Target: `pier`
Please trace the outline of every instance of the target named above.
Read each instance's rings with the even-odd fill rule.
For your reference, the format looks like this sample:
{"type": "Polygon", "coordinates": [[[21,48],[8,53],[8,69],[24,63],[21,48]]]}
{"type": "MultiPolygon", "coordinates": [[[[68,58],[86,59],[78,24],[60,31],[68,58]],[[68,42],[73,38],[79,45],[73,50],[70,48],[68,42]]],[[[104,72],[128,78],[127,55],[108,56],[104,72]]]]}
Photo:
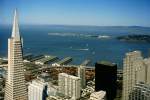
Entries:
{"type": "Polygon", "coordinates": [[[86,60],[81,63],[81,66],[86,66],[91,63],[91,60],[87,60],[89,59],[86,60]]]}
{"type": "Polygon", "coordinates": [[[23,56],[23,60],[31,60],[33,57],[33,55],[31,54],[27,54],[23,56]]]}
{"type": "Polygon", "coordinates": [[[29,61],[33,62],[40,59],[44,58],[44,55],[38,55],[36,56],[35,56],[29,61]]]}
{"type": "Polygon", "coordinates": [[[45,56],[45,58],[40,59],[36,61],[35,60],[35,64],[42,64],[40,65],[49,64],[47,63],[52,62],[58,59],[60,59],[56,56],[45,56]]]}
{"type": "Polygon", "coordinates": [[[58,62],[57,62],[51,65],[54,66],[58,66],[65,65],[71,62],[72,60],[72,58],[71,57],[67,57],[63,59],[58,62]]]}

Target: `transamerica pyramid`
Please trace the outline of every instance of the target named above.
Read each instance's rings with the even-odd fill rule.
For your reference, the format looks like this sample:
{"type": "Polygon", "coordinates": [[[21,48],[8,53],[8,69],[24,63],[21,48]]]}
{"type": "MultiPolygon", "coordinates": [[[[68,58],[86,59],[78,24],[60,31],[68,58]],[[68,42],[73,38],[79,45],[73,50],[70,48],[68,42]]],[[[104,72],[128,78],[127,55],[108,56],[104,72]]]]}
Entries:
{"type": "Polygon", "coordinates": [[[18,19],[17,10],[15,10],[14,15],[13,26],[12,30],[12,34],[11,38],[8,39],[8,69],[6,81],[5,95],[4,100],[27,100],[27,88],[25,83],[25,79],[23,65],[22,48],[21,38],[20,35],[19,30],[18,19]]]}

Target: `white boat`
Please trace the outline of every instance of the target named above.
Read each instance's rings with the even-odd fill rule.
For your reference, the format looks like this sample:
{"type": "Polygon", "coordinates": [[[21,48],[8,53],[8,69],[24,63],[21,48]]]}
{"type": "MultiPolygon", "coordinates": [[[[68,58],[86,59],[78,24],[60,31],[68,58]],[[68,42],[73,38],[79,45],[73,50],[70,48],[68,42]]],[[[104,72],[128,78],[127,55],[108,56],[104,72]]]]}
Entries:
{"type": "Polygon", "coordinates": [[[110,36],[106,35],[99,35],[98,38],[102,39],[106,39],[110,38],[110,36]]]}
{"type": "Polygon", "coordinates": [[[84,51],[88,51],[90,49],[87,48],[85,49],[76,49],[79,50],[84,51]]]}

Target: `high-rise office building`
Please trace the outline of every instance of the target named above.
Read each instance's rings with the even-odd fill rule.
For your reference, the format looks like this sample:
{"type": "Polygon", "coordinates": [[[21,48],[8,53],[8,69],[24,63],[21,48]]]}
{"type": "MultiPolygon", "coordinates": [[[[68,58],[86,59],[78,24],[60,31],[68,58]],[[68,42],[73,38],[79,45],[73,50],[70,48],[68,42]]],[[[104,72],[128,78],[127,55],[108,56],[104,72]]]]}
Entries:
{"type": "Polygon", "coordinates": [[[23,65],[22,50],[22,46],[20,36],[19,30],[18,21],[17,11],[15,9],[14,18],[12,34],[11,38],[8,39],[8,69],[6,82],[5,95],[5,100],[27,100],[27,90],[25,82],[24,70],[23,65]]]}
{"type": "Polygon", "coordinates": [[[136,70],[135,66],[139,64],[142,60],[143,59],[140,51],[133,51],[135,52],[131,52],[127,53],[124,59],[123,64],[123,98],[122,96],[123,100],[129,100],[129,95],[132,90],[132,89],[136,83],[136,77],[135,79],[136,75],[136,70]]]}
{"type": "Polygon", "coordinates": [[[129,96],[129,100],[150,100],[150,84],[146,84],[142,82],[139,82],[134,85],[136,86],[134,86],[132,91],[129,96]]]}
{"type": "Polygon", "coordinates": [[[134,86],[137,85],[135,84],[139,82],[143,82],[147,84],[149,84],[150,83],[150,79],[148,78],[150,74],[149,75],[150,69],[150,58],[148,59],[143,59],[143,58],[140,51],[135,51],[127,53],[124,59],[123,66],[123,91],[122,96],[123,100],[129,100],[129,95],[133,92],[134,86]]]}
{"type": "Polygon", "coordinates": [[[46,100],[47,94],[47,83],[43,81],[36,79],[38,80],[31,81],[33,82],[29,84],[28,89],[28,100],[46,100]]]}
{"type": "Polygon", "coordinates": [[[80,77],[81,81],[81,87],[84,88],[86,87],[86,83],[85,70],[85,66],[79,66],[78,69],[78,77],[80,77]]]}
{"type": "Polygon", "coordinates": [[[58,81],[59,89],[59,93],[62,94],[67,97],[71,98],[71,100],[76,100],[80,98],[81,86],[80,78],[75,76],[69,75],[65,73],[61,73],[60,72],[58,81]]]}
{"type": "Polygon", "coordinates": [[[113,63],[105,61],[99,61],[101,62],[97,62],[95,65],[95,91],[102,91],[100,90],[106,91],[106,94],[107,100],[113,100],[115,98],[116,94],[116,89],[117,85],[116,87],[117,75],[117,65],[113,63]]]}

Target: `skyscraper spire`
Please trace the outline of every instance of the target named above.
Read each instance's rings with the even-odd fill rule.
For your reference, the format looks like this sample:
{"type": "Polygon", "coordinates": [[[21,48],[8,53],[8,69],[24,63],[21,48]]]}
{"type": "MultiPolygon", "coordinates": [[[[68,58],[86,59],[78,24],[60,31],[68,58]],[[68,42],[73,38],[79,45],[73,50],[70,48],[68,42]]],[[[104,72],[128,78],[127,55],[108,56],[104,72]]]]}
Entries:
{"type": "Polygon", "coordinates": [[[18,20],[17,9],[15,9],[13,22],[12,35],[12,36],[15,40],[19,40],[20,42],[20,36],[19,29],[18,20]]]}
{"type": "Polygon", "coordinates": [[[6,81],[5,90],[5,98],[3,99],[8,100],[27,100],[27,89],[25,80],[24,71],[23,59],[22,50],[22,44],[21,44],[19,31],[17,15],[17,11],[15,9],[14,20],[12,34],[11,38],[8,39],[8,68],[6,81]]]}

